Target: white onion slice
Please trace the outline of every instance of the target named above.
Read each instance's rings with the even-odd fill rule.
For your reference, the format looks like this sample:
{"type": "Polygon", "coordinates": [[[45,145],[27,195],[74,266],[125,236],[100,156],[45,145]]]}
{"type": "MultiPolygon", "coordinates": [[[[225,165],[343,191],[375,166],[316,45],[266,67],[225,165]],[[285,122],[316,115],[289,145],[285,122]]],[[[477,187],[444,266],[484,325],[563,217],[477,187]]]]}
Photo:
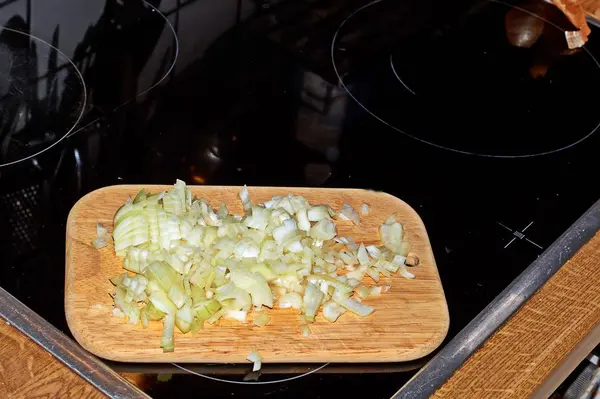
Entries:
{"type": "Polygon", "coordinates": [[[365,216],[369,215],[370,211],[370,207],[367,203],[363,203],[361,206],[361,213],[365,216]]]}
{"type": "Polygon", "coordinates": [[[287,293],[283,295],[279,298],[279,308],[286,309],[286,308],[301,309],[303,304],[303,300],[301,296],[295,292],[290,292],[292,293],[287,293]]]}
{"type": "Polygon", "coordinates": [[[358,255],[357,255],[359,262],[362,266],[368,265],[369,263],[369,257],[366,249],[365,248],[364,243],[361,243],[361,244],[358,250],[358,255]]]}
{"type": "Polygon", "coordinates": [[[339,217],[343,220],[347,220],[351,221],[355,224],[358,225],[360,222],[360,217],[358,214],[351,205],[344,203],[339,213],[339,217]]]}
{"type": "Polygon", "coordinates": [[[256,351],[252,351],[247,357],[246,359],[251,362],[253,362],[253,367],[252,371],[255,372],[260,370],[262,366],[262,356],[256,351]]]}

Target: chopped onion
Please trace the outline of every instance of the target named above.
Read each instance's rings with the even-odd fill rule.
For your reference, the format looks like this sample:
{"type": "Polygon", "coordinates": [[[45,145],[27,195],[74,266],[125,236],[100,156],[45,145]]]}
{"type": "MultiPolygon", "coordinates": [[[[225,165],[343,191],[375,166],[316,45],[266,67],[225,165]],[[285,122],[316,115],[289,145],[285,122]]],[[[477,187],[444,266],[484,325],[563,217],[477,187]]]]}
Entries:
{"type": "Polygon", "coordinates": [[[161,343],[160,345],[164,352],[170,352],[174,351],[174,335],[175,319],[175,315],[171,313],[167,313],[163,319],[163,333],[161,339],[161,343]]]}
{"type": "Polygon", "coordinates": [[[397,255],[393,257],[392,263],[399,265],[405,265],[406,258],[405,256],[397,255]]]}
{"type": "Polygon", "coordinates": [[[301,209],[296,213],[296,217],[298,221],[298,228],[303,231],[308,232],[310,229],[311,225],[307,214],[307,210],[305,209],[301,209]]]}
{"type": "Polygon", "coordinates": [[[259,254],[259,248],[257,244],[253,241],[247,238],[245,238],[240,241],[236,244],[234,251],[235,255],[239,258],[257,258],[259,254]]]}
{"type": "Polygon", "coordinates": [[[311,332],[310,333],[310,329],[308,325],[304,324],[305,325],[301,325],[300,330],[303,337],[309,337],[311,332]]]}
{"type": "Polygon", "coordinates": [[[342,314],[346,312],[346,309],[333,301],[327,301],[323,306],[323,314],[324,318],[330,322],[335,322],[342,314]]]}
{"type": "Polygon", "coordinates": [[[259,206],[255,206],[251,208],[252,210],[252,214],[246,218],[244,223],[247,227],[256,229],[261,231],[266,229],[270,216],[270,211],[259,206]]]}
{"type": "Polygon", "coordinates": [[[241,322],[245,322],[246,320],[247,313],[246,311],[236,310],[230,310],[226,312],[225,311],[224,318],[232,319],[241,322]]]}
{"type": "Polygon", "coordinates": [[[415,277],[415,275],[409,271],[408,270],[405,266],[401,266],[400,269],[400,275],[408,279],[414,279],[415,277]]]}
{"type": "Polygon", "coordinates": [[[335,237],[336,233],[336,227],[333,221],[329,219],[323,219],[318,222],[310,229],[309,233],[310,237],[320,240],[324,241],[329,240],[335,237]]]}
{"type": "Polygon", "coordinates": [[[380,238],[382,242],[388,249],[397,254],[401,254],[403,251],[402,245],[404,232],[403,231],[403,226],[397,222],[390,223],[392,224],[386,223],[382,224],[379,229],[380,238]]]}
{"type": "Polygon", "coordinates": [[[360,217],[358,214],[351,205],[344,203],[339,213],[340,218],[343,220],[348,220],[353,222],[354,224],[358,225],[360,221],[360,217]]]}
{"type": "Polygon", "coordinates": [[[365,216],[369,215],[370,211],[370,207],[367,203],[363,203],[361,206],[361,213],[365,216]]]}
{"type": "MultiPolygon", "coordinates": [[[[383,246],[357,244],[353,238],[337,236],[336,213],[327,205],[312,206],[302,196],[290,195],[275,196],[261,205],[253,206],[246,185],[241,189],[239,196],[245,211],[243,216],[230,214],[226,204],[221,203],[217,212],[206,199],[196,199],[183,181],[178,179],[173,189],[153,195],[141,189],[133,200],[129,199],[114,215],[112,235],[116,254],[123,258],[123,267],[127,272],[110,279],[114,286],[114,316],[126,318],[128,322],[146,327],[152,322],[163,320],[163,332],[160,343],[165,352],[174,350],[174,330],[176,326],[182,333],[198,333],[206,322],[213,325],[223,318],[245,323],[250,312],[253,325],[263,327],[271,320],[263,307],[272,308],[275,301],[279,308],[299,310],[302,335],[307,336],[311,333],[306,323],[312,323],[320,311],[329,322],[334,322],[348,310],[362,317],[368,316],[375,310],[361,301],[388,292],[389,286],[367,286],[361,284],[366,274],[376,282],[398,271],[405,278],[415,278],[405,267],[410,246],[405,240],[403,228],[392,214],[379,229],[383,246]]],[[[110,236],[107,229],[98,223],[93,245],[99,248],[109,245],[110,236]]],[[[360,219],[357,212],[348,204],[343,204],[339,218],[359,224],[360,219]]],[[[371,214],[368,204],[361,204],[362,215],[371,214]]]]}
{"type": "Polygon", "coordinates": [[[392,214],[385,219],[384,224],[392,224],[396,223],[396,215],[394,214],[392,214]]]}
{"type": "Polygon", "coordinates": [[[273,230],[273,237],[277,244],[281,245],[283,242],[292,237],[296,235],[296,223],[293,219],[284,220],[282,226],[279,227],[273,230]]]}
{"type": "Polygon", "coordinates": [[[356,295],[357,294],[360,298],[364,299],[367,299],[371,294],[371,290],[370,288],[363,285],[360,285],[355,288],[356,295]]]}
{"type": "Polygon", "coordinates": [[[390,287],[391,286],[387,285],[385,286],[378,286],[370,287],[370,290],[369,295],[372,296],[378,296],[385,292],[389,291],[390,287]]]}
{"type": "Polygon", "coordinates": [[[97,237],[108,237],[108,231],[101,223],[97,223],[96,228],[97,233],[97,237]]]}
{"type": "Polygon", "coordinates": [[[367,253],[368,251],[369,256],[375,259],[379,258],[381,256],[381,252],[379,248],[377,246],[373,245],[370,245],[366,247],[367,253]]]}
{"type": "Polygon", "coordinates": [[[302,298],[299,293],[294,292],[290,292],[292,293],[287,293],[283,295],[279,298],[279,308],[283,309],[288,308],[301,309],[303,304],[302,298]]]}
{"type": "Polygon", "coordinates": [[[359,302],[346,296],[346,294],[336,291],[333,296],[333,300],[343,307],[361,317],[365,317],[371,314],[374,310],[374,308],[359,302]]]}
{"type": "Polygon", "coordinates": [[[107,239],[104,237],[96,237],[92,242],[92,246],[97,249],[106,247],[108,244],[107,239]]]}
{"type": "Polygon", "coordinates": [[[253,362],[253,367],[252,371],[255,372],[260,370],[262,366],[262,356],[256,351],[252,351],[247,357],[246,359],[251,362],[253,362]]]}
{"type": "Polygon", "coordinates": [[[321,305],[321,303],[325,296],[319,289],[315,284],[309,283],[306,288],[303,300],[303,308],[305,317],[309,320],[313,320],[318,310],[321,305]]]}
{"type": "Polygon", "coordinates": [[[366,249],[363,243],[362,242],[358,250],[358,254],[357,256],[359,261],[362,266],[370,264],[369,263],[369,257],[366,249]]]}
{"type": "MultiPolygon", "coordinates": [[[[358,286],[360,284],[360,280],[353,278],[347,278],[347,283],[349,286],[354,287],[358,286]]],[[[345,276],[347,277],[347,275],[345,276]]]]}
{"type": "Polygon", "coordinates": [[[246,212],[248,210],[253,206],[249,197],[249,193],[247,188],[245,184],[240,191],[239,193],[239,197],[242,203],[243,207],[246,212]]]}
{"type": "Polygon", "coordinates": [[[268,324],[268,323],[271,319],[271,317],[264,313],[259,313],[254,319],[254,324],[260,327],[263,327],[268,324]]]}
{"type": "Polygon", "coordinates": [[[324,205],[319,205],[311,207],[307,212],[307,216],[310,222],[316,222],[320,221],[324,219],[328,219],[331,217],[330,214],[328,207],[324,205]]]}
{"type": "Polygon", "coordinates": [[[372,268],[368,268],[366,274],[369,275],[374,282],[377,283],[379,282],[379,271],[372,268]]]}
{"type": "Polygon", "coordinates": [[[263,276],[257,273],[242,271],[244,270],[233,270],[230,274],[232,282],[240,288],[247,291],[251,296],[253,305],[258,308],[263,305],[272,308],[273,306],[273,299],[271,290],[269,287],[267,282],[263,276]]]}
{"type": "Polygon", "coordinates": [[[352,237],[342,237],[338,236],[334,238],[335,241],[343,244],[351,251],[355,251],[359,248],[358,247],[352,237]]]}

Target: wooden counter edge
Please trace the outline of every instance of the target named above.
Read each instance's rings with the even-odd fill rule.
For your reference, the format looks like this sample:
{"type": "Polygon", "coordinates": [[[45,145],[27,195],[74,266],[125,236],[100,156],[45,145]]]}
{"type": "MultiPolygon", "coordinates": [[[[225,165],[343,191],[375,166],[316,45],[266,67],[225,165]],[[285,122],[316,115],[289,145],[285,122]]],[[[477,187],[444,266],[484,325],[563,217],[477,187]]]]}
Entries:
{"type": "Polygon", "coordinates": [[[547,397],[578,364],[600,340],[600,233],[598,233],[587,243],[497,331],[433,394],[434,398],[516,398],[547,397]]]}
{"type": "Polygon", "coordinates": [[[5,398],[53,397],[58,398],[67,397],[71,398],[94,399],[107,398],[106,396],[36,343],[4,319],[0,318],[0,397],[5,398]]]}

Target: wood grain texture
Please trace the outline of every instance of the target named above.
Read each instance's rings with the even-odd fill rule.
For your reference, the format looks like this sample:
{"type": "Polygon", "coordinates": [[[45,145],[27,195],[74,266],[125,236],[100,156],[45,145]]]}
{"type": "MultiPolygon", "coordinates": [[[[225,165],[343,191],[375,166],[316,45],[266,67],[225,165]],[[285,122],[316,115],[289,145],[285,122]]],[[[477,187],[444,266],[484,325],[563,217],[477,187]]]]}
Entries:
{"type": "Polygon", "coordinates": [[[91,385],[14,327],[6,323],[5,319],[0,319],[0,397],[10,399],[25,398],[29,399],[38,398],[63,398],[94,399],[105,398],[107,397],[91,385]]]}
{"type": "Polygon", "coordinates": [[[584,10],[587,15],[599,21],[600,21],[600,0],[575,0],[575,3],[581,6],[584,10]]]}
{"type": "Polygon", "coordinates": [[[560,367],[583,340],[595,331],[596,339],[600,340],[597,327],[600,323],[600,232],[585,245],[535,294],[473,355],[465,363],[432,397],[439,398],[475,398],[479,399],[530,398],[555,370],[560,367]]]}
{"type": "MultiPolygon", "coordinates": [[[[376,307],[375,313],[365,319],[346,314],[333,324],[318,316],[309,337],[301,337],[296,311],[289,309],[270,309],[271,322],[263,328],[225,320],[217,326],[208,326],[197,336],[176,332],[174,353],[163,353],[159,346],[162,324],[154,321],[148,329],[130,325],[123,320],[111,316],[112,300],[108,294],[112,288],[108,278],[123,271],[121,259],[115,257],[112,247],[96,250],[89,244],[95,236],[95,224],[100,221],[112,231],[112,216],[129,195],[134,195],[143,186],[111,186],[92,192],[80,200],[71,211],[67,224],[65,307],[68,324],[74,336],[83,347],[101,357],[118,361],[145,362],[185,362],[242,363],[251,350],[258,350],[266,362],[276,363],[305,362],[388,362],[412,360],[427,355],[440,344],[446,335],[449,323],[447,305],[425,227],[416,212],[404,202],[390,195],[366,190],[294,188],[248,188],[255,204],[269,199],[274,195],[290,193],[302,195],[312,204],[326,203],[338,210],[345,201],[358,209],[363,202],[370,204],[372,212],[358,227],[349,222],[338,222],[339,235],[352,235],[359,242],[378,243],[378,226],[391,214],[396,212],[399,220],[404,223],[408,238],[422,263],[411,270],[417,279],[409,280],[397,275],[379,282],[392,285],[390,292],[366,302],[376,307]]],[[[238,197],[239,187],[192,186],[195,196],[209,199],[213,207],[224,201],[232,212],[243,213],[238,197]]],[[[145,187],[154,193],[171,187],[166,186],[145,187]]]]}

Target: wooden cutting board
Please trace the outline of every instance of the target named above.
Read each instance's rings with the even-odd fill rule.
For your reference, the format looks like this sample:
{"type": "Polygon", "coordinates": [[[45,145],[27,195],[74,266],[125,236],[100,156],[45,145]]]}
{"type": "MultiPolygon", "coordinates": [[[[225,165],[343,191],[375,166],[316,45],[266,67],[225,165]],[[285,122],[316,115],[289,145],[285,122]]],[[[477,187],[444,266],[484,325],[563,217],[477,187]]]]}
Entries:
{"type": "MultiPolygon", "coordinates": [[[[372,315],[363,319],[347,312],[336,323],[328,323],[320,314],[310,328],[310,337],[301,336],[297,313],[291,309],[273,309],[268,312],[273,317],[267,326],[262,327],[225,320],[214,326],[207,325],[197,336],[175,332],[175,352],[163,353],[159,345],[163,322],[151,322],[147,329],[129,324],[124,320],[112,316],[111,277],[123,273],[122,260],[115,255],[112,244],[102,249],[95,249],[90,245],[96,234],[96,223],[100,222],[112,232],[113,215],[121,205],[143,187],[154,194],[172,186],[145,186],[123,185],[106,187],[87,194],[74,205],[68,217],[66,233],[65,311],[69,327],[77,341],[85,348],[99,357],[116,361],[147,362],[242,363],[251,351],[257,350],[268,363],[311,362],[396,362],[412,360],[427,355],[440,345],[447,333],[449,321],[446,301],[426,230],[418,214],[403,201],[386,193],[355,189],[249,187],[252,202],[260,203],[276,195],[291,193],[304,196],[311,204],[327,204],[337,211],[346,202],[358,210],[363,202],[371,205],[371,214],[362,217],[359,227],[344,221],[337,222],[339,236],[353,236],[359,242],[379,244],[378,227],[393,212],[404,225],[408,239],[421,261],[420,265],[409,269],[417,278],[409,280],[397,275],[382,279],[379,284],[391,284],[391,291],[364,302],[377,308],[372,315]]],[[[195,186],[191,188],[197,197],[207,198],[215,208],[221,202],[225,202],[231,212],[244,213],[238,197],[239,187],[195,186]]],[[[366,276],[367,285],[375,284],[366,276]]]]}

